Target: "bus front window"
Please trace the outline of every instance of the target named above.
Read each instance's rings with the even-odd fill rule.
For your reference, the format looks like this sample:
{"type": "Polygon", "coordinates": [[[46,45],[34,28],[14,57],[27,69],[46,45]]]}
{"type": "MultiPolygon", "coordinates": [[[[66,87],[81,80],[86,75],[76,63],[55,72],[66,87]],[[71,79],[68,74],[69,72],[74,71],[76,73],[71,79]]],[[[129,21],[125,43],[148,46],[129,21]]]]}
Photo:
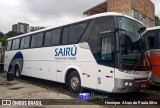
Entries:
{"type": "Polygon", "coordinates": [[[139,66],[139,63],[137,62],[142,62],[143,61],[142,59],[144,55],[145,50],[143,49],[145,49],[143,45],[143,40],[142,40],[140,32],[139,33],[140,28],[144,27],[143,25],[133,20],[123,17],[118,17],[118,28],[122,29],[123,30],[119,30],[119,40],[121,44],[119,46],[120,51],[119,55],[120,61],[123,65],[130,65],[132,68],[130,69],[134,69],[135,65],[138,63],[139,66]],[[122,39],[125,42],[121,42],[122,39]],[[123,39],[120,38],[125,38],[123,39]]]}

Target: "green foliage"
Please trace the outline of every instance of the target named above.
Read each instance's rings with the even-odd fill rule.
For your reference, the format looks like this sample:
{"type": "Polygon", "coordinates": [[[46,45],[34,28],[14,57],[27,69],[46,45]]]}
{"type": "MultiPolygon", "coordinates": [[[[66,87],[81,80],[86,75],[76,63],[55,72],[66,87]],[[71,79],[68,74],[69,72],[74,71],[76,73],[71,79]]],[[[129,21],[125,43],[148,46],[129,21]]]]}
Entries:
{"type": "Polygon", "coordinates": [[[5,36],[0,38],[0,42],[2,42],[2,46],[6,47],[4,46],[6,46],[7,37],[5,36]]]}
{"type": "Polygon", "coordinates": [[[8,36],[6,37],[12,37],[17,36],[22,34],[24,33],[17,33],[13,31],[10,31],[4,35],[8,36]]]}
{"type": "Polygon", "coordinates": [[[155,24],[156,26],[160,26],[160,18],[157,16],[155,16],[155,24]]]}
{"type": "Polygon", "coordinates": [[[24,33],[17,33],[13,31],[10,31],[4,35],[1,31],[0,34],[0,42],[2,42],[2,46],[6,47],[4,46],[6,46],[6,42],[8,38],[9,38],[23,34],[24,33]]]}
{"type": "Polygon", "coordinates": [[[3,37],[4,35],[0,30],[0,37],[3,37]]]}

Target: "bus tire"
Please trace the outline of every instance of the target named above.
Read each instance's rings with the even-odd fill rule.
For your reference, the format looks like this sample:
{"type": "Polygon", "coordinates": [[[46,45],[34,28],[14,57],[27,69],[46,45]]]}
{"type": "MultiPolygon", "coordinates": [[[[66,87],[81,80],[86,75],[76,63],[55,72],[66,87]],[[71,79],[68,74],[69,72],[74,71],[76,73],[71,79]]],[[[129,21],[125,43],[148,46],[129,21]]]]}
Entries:
{"type": "Polygon", "coordinates": [[[80,77],[77,71],[72,71],[74,72],[71,72],[68,78],[68,86],[71,91],[75,93],[78,93],[82,92],[81,81],[80,77]]]}
{"type": "Polygon", "coordinates": [[[15,71],[15,75],[17,78],[21,78],[21,71],[19,67],[20,66],[16,66],[15,71]]]}
{"type": "Polygon", "coordinates": [[[7,72],[7,81],[12,81],[13,79],[13,73],[11,73],[7,72]]]}

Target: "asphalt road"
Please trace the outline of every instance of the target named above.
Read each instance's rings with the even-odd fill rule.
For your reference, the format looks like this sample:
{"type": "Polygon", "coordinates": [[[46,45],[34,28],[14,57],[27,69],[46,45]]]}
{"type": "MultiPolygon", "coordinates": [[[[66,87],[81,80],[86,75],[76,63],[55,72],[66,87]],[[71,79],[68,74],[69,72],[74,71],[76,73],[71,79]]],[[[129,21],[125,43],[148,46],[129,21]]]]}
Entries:
{"type": "MultiPolygon", "coordinates": [[[[68,89],[64,84],[49,81],[33,78],[27,77],[23,77],[23,79],[19,79],[15,78],[14,79],[13,81],[7,81],[6,78],[6,73],[0,73],[0,99],[67,99],[74,100],[79,99],[79,95],[77,94],[71,93],[68,89]]],[[[147,99],[159,99],[160,101],[160,86],[158,85],[154,85],[148,90],[130,93],[117,94],[111,93],[103,93],[91,90],[85,90],[85,92],[90,93],[94,93],[95,95],[106,96],[111,100],[114,99],[128,100],[147,99]]],[[[160,106],[158,105],[101,105],[99,104],[103,104],[104,101],[99,100],[97,101],[91,101],[93,102],[84,101],[86,102],[81,104],[89,104],[87,105],[53,105],[33,106],[24,106],[22,107],[25,108],[38,108],[36,107],[45,108],[69,108],[67,107],[74,108],[105,108],[103,107],[112,108],[129,108],[127,107],[134,108],[159,108],[160,106]]],[[[0,108],[21,108],[22,106],[0,106],[0,108]]]]}

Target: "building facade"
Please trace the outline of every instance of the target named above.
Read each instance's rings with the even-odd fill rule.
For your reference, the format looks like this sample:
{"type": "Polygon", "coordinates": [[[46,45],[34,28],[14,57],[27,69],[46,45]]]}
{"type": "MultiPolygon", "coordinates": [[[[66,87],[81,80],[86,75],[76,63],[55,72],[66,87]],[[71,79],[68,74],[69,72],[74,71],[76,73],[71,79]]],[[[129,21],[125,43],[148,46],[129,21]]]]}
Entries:
{"type": "Polygon", "coordinates": [[[125,14],[130,16],[140,21],[146,25],[148,27],[156,26],[155,25],[155,7],[153,3],[149,0],[108,0],[104,2],[95,6],[92,8],[84,12],[85,15],[92,15],[105,12],[117,12],[125,14]]]}
{"type": "Polygon", "coordinates": [[[36,31],[39,30],[46,28],[44,27],[37,26],[33,27],[35,26],[30,26],[30,32],[36,31]]]}
{"type": "Polygon", "coordinates": [[[28,33],[29,31],[29,24],[18,22],[20,23],[12,25],[12,31],[14,31],[18,33],[28,33]]]}

